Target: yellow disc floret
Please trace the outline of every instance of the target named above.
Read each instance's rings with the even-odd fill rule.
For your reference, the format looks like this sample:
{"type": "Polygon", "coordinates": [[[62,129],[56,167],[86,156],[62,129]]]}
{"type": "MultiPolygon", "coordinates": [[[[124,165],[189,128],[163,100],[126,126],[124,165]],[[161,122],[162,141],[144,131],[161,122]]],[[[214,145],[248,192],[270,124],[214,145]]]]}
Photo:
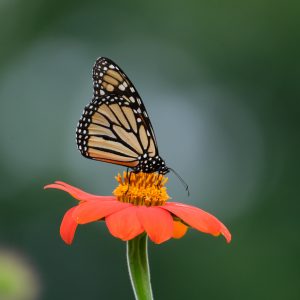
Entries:
{"type": "Polygon", "coordinates": [[[115,189],[113,193],[119,201],[127,203],[131,203],[135,205],[140,205],[153,206],[162,205],[170,198],[168,194],[165,185],[168,180],[169,179],[160,174],[154,173],[143,173],[141,172],[137,173],[129,172],[131,173],[124,172],[123,177],[119,174],[115,177],[119,184],[119,186],[115,189]]]}

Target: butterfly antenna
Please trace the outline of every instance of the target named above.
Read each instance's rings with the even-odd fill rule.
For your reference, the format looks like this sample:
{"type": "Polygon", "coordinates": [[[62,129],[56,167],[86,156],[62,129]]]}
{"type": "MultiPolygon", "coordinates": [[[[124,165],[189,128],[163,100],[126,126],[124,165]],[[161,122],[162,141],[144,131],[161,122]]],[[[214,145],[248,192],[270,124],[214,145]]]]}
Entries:
{"type": "Polygon", "coordinates": [[[184,186],[186,191],[187,191],[189,197],[190,195],[189,187],[188,185],[182,178],[174,169],[170,168],[167,169],[171,171],[177,176],[177,177],[183,185],[184,186]]]}

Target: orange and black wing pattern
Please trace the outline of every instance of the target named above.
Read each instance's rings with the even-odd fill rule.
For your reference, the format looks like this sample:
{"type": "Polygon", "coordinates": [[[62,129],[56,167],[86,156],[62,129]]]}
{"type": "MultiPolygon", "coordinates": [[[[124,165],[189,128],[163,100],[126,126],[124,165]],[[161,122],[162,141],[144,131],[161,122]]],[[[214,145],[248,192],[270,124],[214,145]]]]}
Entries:
{"type": "Polygon", "coordinates": [[[140,97],[132,83],[121,69],[113,62],[106,58],[99,58],[93,68],[94,92],[94,96],[90,104],[85,107],[81,118],[77,127],[76,135],[78,148],[83,156],[93,159],[125,166],[133,169],[137,171],[151,172],[160,171],[164,168],[164,161],[159,157],[157,145],[153,129],[146,110],[140,97]]]}

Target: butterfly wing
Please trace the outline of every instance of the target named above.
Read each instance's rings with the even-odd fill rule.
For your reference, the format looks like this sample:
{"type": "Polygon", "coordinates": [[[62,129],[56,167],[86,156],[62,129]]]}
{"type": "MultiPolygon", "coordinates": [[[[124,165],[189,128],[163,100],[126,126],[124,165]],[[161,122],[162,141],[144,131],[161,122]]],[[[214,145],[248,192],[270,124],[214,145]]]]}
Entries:
{"type": "Polygon", "coordinates": [[[121,69],[114,62],[107,58],[101,57],[96,62],[93,68],[94,92],[95,97],[107,95],[112,95],[116,94],[121,95],[134,96],[135,98],[139,97],[138,93],[129,79],[121,69]]]}
{"type": "Polygon", "coordinates": [[[94,98],[90,104],[86,106],[82,116],[77,127],[77,145],[83,156],[93,159],[108,162],[125,166],[132,168],[138,166],[141,157],[146,154],[150,157],[154,157],[158,155],[158,151],[153,129],[145,108],[139,96],[131,82],[121,69],[114,63],[110,60],[105,58],[99,58],[96,63],[93,70],[94,88],[94,98]]]}
{"type": "Polygon", "coordinates": [[[139,113],[137,114],[143,114],[142,118],[144,118],[147,123],[147,126],[153,137],[156,145],[156,140],[152,125],[147,113],[146,109],[136,89],[132,83],[120,67],[111,60],[107,58],[101,57],[96,62],[93,68],[94,97],[94,99],[98,99],[105,98],[105,96],[115,96],[122,97],[128,101],[132,103],[132,107],[139,113]]]}

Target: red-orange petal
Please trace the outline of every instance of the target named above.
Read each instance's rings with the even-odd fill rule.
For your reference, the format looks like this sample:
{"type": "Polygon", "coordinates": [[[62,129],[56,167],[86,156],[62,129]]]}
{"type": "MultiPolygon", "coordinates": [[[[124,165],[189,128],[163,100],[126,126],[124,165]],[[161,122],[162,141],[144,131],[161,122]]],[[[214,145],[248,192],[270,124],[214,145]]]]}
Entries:
{"type": "Polygon", "coordinates": [[[188,229],[188,226],[184,225],[182,222],[178,221],[174,221],[173,224],[173,238],[178,239],[182,238],[186,233],[188,229]]]}
{"type": "Polygon", "coordinates": [[[215,236],[222,234],[225,238],[228,243],[231,241],[231,235],[229,231],[223,223],[219,221],[216,217],[196,207],[174,202],[169,202],[160,208],[165,209],[172,213],[181,219],[190,226],[202,232],[211,234],[215,236]]]}
{"type": "Polygon", "coordinates": [[[112,200],[114,201],[90,201],[82,203],[76,207],[73,213],[73,217],[79,225],[80,224],[84,224],[92,222],[97,221],[111,214],[115,213],[128,207],[132,206],[132,204],[127,203],[123,203],[116,200],[112,200]]]}
{"type": "Polygon", "coordinates": [[[118,212],[112,214],[106,218],[106,224],[111,234],[116,237],[122,239],[120,240],[126,241],[130,240],[142,233],[144,230],[137,216],[137,206],[132,205],[118,212]]]}
{"type": "Polygon", "coordinates": [[[159,244],[168,240],[173,236],[173,220],[170,213],[158,207],[150,206],[152,207],[141,206],[137,206],[137,212],[138,218],[142,226],[147,233],[150,239],[155,243],[159,244]]]}
{"type": "Polygon", "coordinates": [[[60,228],[60,233],[61,237],[66,244],[72,244],[73,239],[75,234],[76,229],[78,224],[76,222],[73,218],[72,216],[73,212],[76,207],[73,207],[66,212],[63,218],[60,228]]]}
{"type": "Polygon", "coordinates": [[[221,224],[221,229],[220,231],[221,233],[225,238],[228,244],[229,242],[230,244],[231,238],[231,234],[227,227],[222,223],[221,224]]]}
{"type": "Polygon", "coordinates": [[[85,192],[82,190],[66,183],[61,181],[56,181],[54,182],[56,183],[47,185],[43,188],[46,189],[50,188],[62,190],[68,193],[74,198],[81,201],[95,201],[114,200],[117,198],[113,196],[99,196],[95,195],[85,192]]]}

